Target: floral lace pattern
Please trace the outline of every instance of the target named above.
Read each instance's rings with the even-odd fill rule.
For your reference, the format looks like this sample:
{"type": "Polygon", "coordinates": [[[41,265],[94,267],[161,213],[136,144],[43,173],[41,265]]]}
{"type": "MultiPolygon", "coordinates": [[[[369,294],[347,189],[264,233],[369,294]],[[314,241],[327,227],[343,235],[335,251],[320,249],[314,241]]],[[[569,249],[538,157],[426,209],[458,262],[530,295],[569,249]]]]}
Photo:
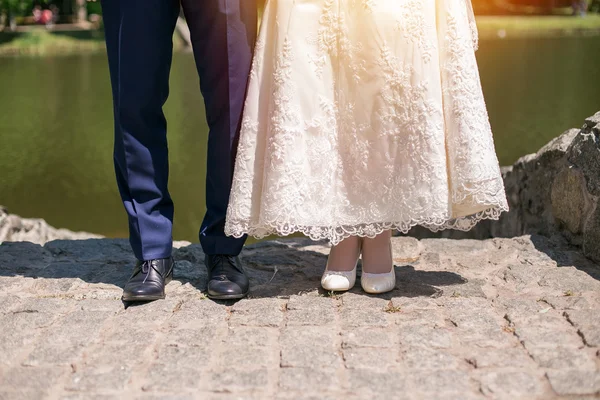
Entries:
{"type": "Polygon", "coordinates": [[[417,224],[435,231],[448,228],[470,230],[480,219],[496,219],[508,208],[474,56],[475,38],[472,30],[469,0],[269,0],[266,6],[251,75],[225,229],[226,234],[238,237],[247,234],[260,238],[271,234],[286,235],[299,231],[316,240],[327,239],[335,244],[351,235],[373,237],[389,228],[406,232],[417,224]]]}

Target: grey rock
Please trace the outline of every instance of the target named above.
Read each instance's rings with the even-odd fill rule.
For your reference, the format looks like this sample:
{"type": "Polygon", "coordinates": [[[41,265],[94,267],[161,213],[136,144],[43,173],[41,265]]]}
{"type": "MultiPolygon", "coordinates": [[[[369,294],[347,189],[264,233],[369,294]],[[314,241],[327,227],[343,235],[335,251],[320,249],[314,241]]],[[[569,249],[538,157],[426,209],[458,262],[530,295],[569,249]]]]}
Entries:
{"type": "Polygon", "coordinates": [[[102,236],[84,232],[74,232],[64,229],[57,229],[51,226],[42,219],[30,219],[22,218],[16,215],[9,214],[5,207],[0,206],[0,244],[3,242],[30,242],[42,245],[47,242],[58,239],[78,240],[80,239],[101,238],[102,236]]]}

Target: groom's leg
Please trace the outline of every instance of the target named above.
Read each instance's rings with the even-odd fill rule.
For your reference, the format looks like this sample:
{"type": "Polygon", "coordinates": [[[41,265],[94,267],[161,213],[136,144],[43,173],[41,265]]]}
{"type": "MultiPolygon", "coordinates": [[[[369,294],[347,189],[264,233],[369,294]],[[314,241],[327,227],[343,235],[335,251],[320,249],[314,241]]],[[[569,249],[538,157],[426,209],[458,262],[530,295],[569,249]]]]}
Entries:
{"type": "Polygon", "coordinates": [[[168,95],[168,83],[172,52],[172,36],[179,9],[179,0],[102,0],[103,14],[110,72],[113,91],[115,127],[114,162],[119,190],[129,217],[130,240],[135,256],[140,260],[166,258],[171,255],[173,206],[167,187],[168,175],[168,163],[166,129],[166,122],[162,109],[168,95]]]}
{"type": "Polygon", "coordinates": [[[251,0],[182,0],[182,4],[191,33],[195,58],[200,79],[201,88],[204,98],[209,129],[206,189],[207,211],[200,232],[200,241],[206,254],[238,255],[246,238],[238,239],[224,236],[224,226],[230,191],[242,113],[256,32],[256,2],[251,0]]]}

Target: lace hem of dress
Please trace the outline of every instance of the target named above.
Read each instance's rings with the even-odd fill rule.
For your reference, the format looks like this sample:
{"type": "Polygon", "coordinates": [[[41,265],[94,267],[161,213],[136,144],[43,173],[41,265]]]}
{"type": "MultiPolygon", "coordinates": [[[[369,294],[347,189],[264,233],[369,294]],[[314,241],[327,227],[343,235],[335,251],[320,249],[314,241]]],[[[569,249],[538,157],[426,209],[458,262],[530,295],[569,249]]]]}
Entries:
{"type": "Polygon", "coordinates": [[[368,223],[351,226],[346,225],[336,226],[304,226],[291,224],[287,222],[281,222],[251,226],[246,221],[238,222],[231,221],[226,224],[225,231],[226,235],[238,238],[247,235],[260,239],[264,238],[270,235],[286,236],[296,233],[301,233],[315,241],[328,240],[334,245],[351,236],[355,236],[373,238],[387,230],[396,230],[406,233],[416,226],[422,226],[434,232],[450,229],[465,231],[470,231],[479,221],[487,219],[497,221],[502,213],[509,210],[506,203],[498,203],[486,209],[471,215],[449,219],[435,219],[425,218],[391,222],[368,223]]]}

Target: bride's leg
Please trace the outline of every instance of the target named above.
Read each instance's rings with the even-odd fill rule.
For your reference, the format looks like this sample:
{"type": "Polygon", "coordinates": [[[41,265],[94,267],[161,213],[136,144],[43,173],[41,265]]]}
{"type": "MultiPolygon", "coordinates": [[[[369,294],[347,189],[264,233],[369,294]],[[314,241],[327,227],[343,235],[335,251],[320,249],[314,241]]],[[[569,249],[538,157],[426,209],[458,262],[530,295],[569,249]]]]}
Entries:
{"type": "Polygon", "coordinates": [[[373,238],[365,238],[363,241],[362,253],[363,261],[363,271],[368,273],[381,274],[390,272],[393,266],[393,262],[391,250],[391,231],[386,231],[373,238]]]}
{"type": "Polygon", "coordinates": [[[321,281],[321,285],[325,290],[334,291],[344,291],[349,290],[355,285],[356,279],[356,267],[360,253],[361,238],[356,237],[351,237],[344,240],[337,245],[332,247],[328,259],[327,266],[323,274],[321,281]]]}
{"type": "Polygon", "coordinates": [[[343,240],[338,244],[332,247],[328,259],[327,266],[327,270],[332,271],[349,271],[353,270],[360,255],[360,242],[361,238],[354,236],[343,240]]]}
{"type": "Polygon", "coordinates": [[[375,294],[384,293],[395,289],[396,280],[391,249],[391,231],[387,231],[379,235],[372,239],[364,238],[362,251],[363,267],[363,272],[361,278],[361,286],[365,292],[375,294]]]}

